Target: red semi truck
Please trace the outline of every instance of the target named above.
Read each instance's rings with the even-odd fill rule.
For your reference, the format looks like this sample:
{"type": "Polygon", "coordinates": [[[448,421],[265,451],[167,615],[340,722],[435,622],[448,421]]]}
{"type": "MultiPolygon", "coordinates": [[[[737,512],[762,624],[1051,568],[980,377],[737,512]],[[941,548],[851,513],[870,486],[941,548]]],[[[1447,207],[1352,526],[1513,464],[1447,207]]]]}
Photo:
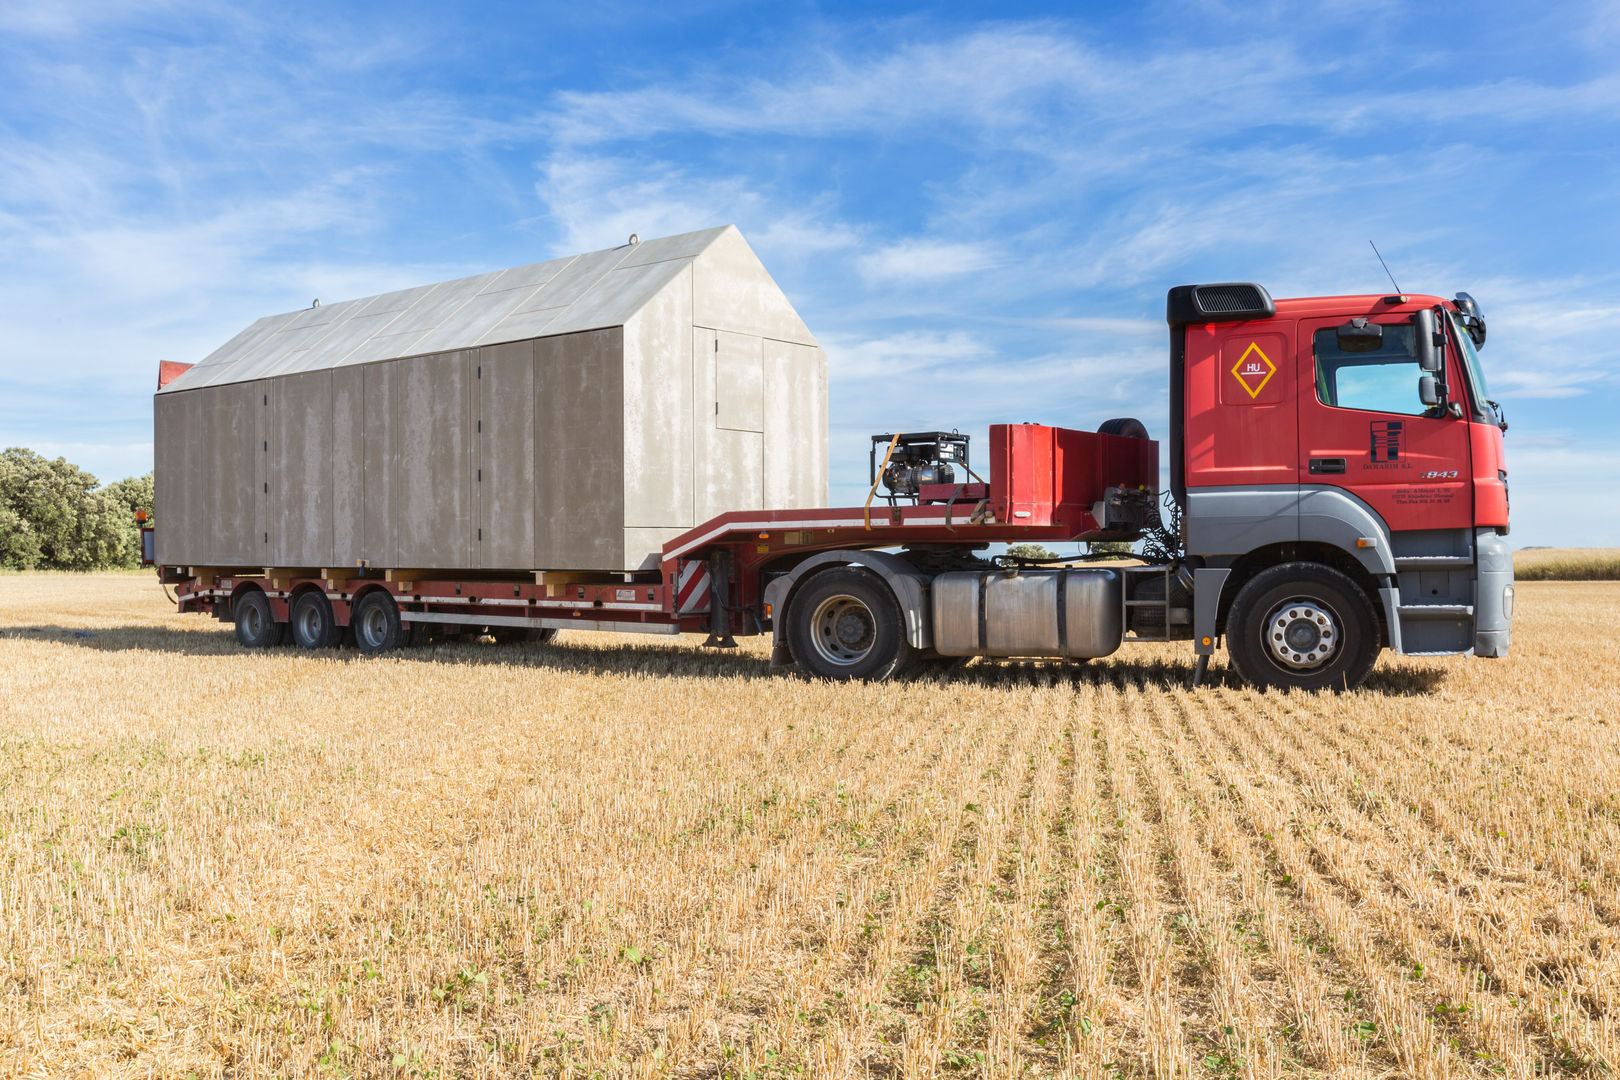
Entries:
{"type": "Polygon", "coordinates": [[[1255,283],[1177,286],[1169,291],[1169,492],[1159,492],[1158,445],[1137,420],[1108,420],[1096,433],[1027,423],[991,426],[987,477],[971,471],[965,437],[941,431],[874,436],[871,493],[863,507],[726,512],[666,542],[657,574],[434,575],[388,570],[255,571],[160,566],[163,581],[176,585],[180,608],[232,621],[242,646],[331,647],[348,638],[362,653],[381,653],[436,635],[473,632],[543,641],[559,629],[706,635],[709,646],[734,646],[734,635],[773,635],[773,665],[831,679],[884,679],[982,657],[1093,659],[1137,641],[1191,640],[1199,679],[1223,639],[1236,673],[1257,687],[1352,688],[1365,680],[1382,648],[1409,655],[1507,655],[1514,594],[1501,406],[1489,399],[1478,353],[1487,328],[1471,296],[1367,295],[1274,300],[1255,283]],[[984,556],[995,543],[1139,541],[1138,565],[1086,566],[1087,555],[1056,561],[984,556]]]}

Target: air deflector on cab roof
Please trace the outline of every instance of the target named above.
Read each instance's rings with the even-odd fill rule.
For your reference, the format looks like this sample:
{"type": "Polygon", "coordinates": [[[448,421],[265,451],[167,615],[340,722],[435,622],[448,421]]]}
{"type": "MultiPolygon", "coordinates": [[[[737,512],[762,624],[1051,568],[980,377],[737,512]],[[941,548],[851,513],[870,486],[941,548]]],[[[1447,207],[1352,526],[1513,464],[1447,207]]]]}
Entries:
{"type": "Polygon", "coordinates": [[[1167,298],[1167,320],[1173,327],[1194,323],[1232,322],[1271,317],[1275,315],[1275,305],[1266,289],[1255,283],[1220,283],[1176,286],[1170,289],[1167,298]]]}

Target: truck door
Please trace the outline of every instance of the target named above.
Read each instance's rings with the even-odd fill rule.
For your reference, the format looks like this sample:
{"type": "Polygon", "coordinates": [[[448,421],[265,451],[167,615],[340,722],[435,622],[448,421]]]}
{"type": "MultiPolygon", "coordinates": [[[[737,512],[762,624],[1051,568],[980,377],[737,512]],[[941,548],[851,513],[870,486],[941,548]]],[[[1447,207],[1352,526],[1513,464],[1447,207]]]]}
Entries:
{"type": "MultiPolygon", "coordinates": [[[[1346,318],[1301,320],[1298,340],[1299,480],[1303,489],[1332,485],[1357,495],[1381,515],[1392,531],[1470,529],[1473,521],[1468,425],[1439,408],[1425,407],[1419,396],[1420,369],[1417,348],[1417,329],[1409,312],[1367,318],[1383,332],[1380,340],[1346,338],[1343,344],[1338,333],[1346,318]]],[[[1457,397],[1463,384],[1448,355],[1446,379],[1457,397]]]]}

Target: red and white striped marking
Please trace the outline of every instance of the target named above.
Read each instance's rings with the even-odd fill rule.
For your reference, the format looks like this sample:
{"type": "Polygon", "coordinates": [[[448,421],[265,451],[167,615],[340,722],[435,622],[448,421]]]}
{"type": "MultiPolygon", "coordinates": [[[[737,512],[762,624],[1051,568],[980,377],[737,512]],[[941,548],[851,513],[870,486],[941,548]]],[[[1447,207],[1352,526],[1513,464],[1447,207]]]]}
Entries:
{"type": "Polygon", "coordinates": [[[677,611],[681,616],[709,611],[710,577],[707,560],[684,560],[681,565],[677,581],[677,611]]]}

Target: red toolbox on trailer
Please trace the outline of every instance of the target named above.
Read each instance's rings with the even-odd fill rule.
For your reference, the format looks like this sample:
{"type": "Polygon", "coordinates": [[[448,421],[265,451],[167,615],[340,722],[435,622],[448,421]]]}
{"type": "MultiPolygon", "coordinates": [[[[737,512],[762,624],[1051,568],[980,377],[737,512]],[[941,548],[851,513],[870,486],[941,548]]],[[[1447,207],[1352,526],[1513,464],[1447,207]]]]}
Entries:
{"type": "Polygon", "coordinates": [[[1146,438],[1088,432],[1036,424],[991,425],[989,432],[991,463],[990,502],[998,519],[1010,524],[1038,526],[1079,522],[1111,487],[1156,489],[1158,476],[1158,443],[1146,438]]]}

